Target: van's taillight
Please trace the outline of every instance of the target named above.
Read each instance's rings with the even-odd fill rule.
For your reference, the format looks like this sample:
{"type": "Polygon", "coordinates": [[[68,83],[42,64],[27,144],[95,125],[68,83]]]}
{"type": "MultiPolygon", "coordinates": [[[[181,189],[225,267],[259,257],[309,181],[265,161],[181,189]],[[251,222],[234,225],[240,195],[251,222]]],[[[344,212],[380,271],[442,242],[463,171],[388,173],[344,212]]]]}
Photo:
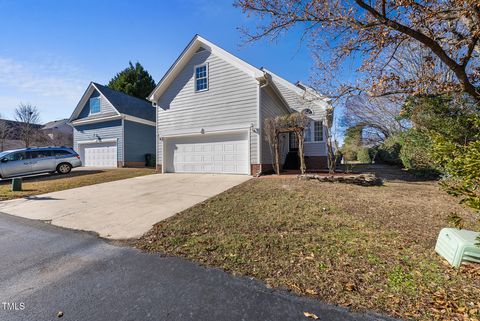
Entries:
{"type": "Polygon", "coordinates": [[[76,155],[76,158],[80,160],[80,156],[78,155],[76,155]]]}

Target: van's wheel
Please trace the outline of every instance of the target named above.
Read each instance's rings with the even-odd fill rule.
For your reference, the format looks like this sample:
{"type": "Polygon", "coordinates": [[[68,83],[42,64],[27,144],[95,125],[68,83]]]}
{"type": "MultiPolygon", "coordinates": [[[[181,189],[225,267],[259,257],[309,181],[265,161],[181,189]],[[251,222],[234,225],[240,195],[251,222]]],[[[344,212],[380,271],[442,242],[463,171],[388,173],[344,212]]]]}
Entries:
{"type": "Polygon", "coordinates": [[[60,174],[67,174],[71,171],[72,167],[70,164],[66,163],[62,163],[57,166],[57,172],[60,174]]]}

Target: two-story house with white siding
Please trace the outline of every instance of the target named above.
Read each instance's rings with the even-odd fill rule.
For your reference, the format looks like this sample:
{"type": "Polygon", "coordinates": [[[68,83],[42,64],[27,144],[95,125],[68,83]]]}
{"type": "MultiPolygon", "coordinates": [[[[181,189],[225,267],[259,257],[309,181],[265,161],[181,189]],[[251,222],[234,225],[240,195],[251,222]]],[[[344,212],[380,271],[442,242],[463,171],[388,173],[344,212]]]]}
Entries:
{"type": "MultiPolygon", "coordinates": [[[[327,110],[331,107],[328,99],[299,83],[295,85],[264,68],[256,68],[201,37],[196,35],[172,65],[148,98],[156,108],[157,170],[163,173],[185,172],[198,173],[228,173],[254,175],[272,170],[272,154],[271,149],[265,138],[263,127],[266,118],[302,111],[309,115],[311,122],[305,134],[305,152],[307,169],[316,169],[325,168],[327,158],[324,125],[327,110]]],[[[297,152],[297,145],[293,137],[283,136],[282,141],[282,163],[297,152]]]]}

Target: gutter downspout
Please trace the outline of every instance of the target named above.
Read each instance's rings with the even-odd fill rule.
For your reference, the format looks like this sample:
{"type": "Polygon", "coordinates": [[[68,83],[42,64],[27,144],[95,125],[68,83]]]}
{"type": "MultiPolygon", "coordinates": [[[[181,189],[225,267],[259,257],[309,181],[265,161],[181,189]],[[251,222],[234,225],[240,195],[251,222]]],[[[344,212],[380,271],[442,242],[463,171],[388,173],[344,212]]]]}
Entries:
{"type": "MultiPolygon", "coordinates": [[[[155,172],[159,173],[158,172],[158,145],[159,141],[158,132],[158,106],[156,102],[154,101],[151,102],[152,105],[155,109],[155,117],[156,115],[155,122],[155,140],[156,144],[155,149],[156,149],[155,160],[155,172]]],[[[163,167],[162,170],[163,172],[163,167]]]]}
{"type": "Polygon", "coordinates": [[[259,137],[258,142],[258,151],[259,169],[255,175],[255,177],[257,177],[261,176],[262,172],[262,121],[261,123],[262,118],[262,114],[261,93],[261,89],[266,87],[270,85],[270,82],[268,73],[263,70],[263,75],[262,77],[257,79],[259,82],[258,92],[257,96],[258,102],[258,129],[259,127],[258,133],[259,137]]]}

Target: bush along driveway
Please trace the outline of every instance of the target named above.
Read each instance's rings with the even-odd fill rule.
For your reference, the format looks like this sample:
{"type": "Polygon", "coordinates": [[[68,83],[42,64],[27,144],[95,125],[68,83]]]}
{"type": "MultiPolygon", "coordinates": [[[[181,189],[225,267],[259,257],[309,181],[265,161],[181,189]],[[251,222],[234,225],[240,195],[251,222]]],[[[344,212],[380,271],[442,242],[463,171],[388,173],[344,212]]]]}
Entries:
{"type": "Polygon", "coordinates": [[[456,200],[440,190],[435,182],[419,182],[401,177],[397,179],[390,177],[384,186],[367,187],[291,179],[257,179],[249,181],[155,225],[153,229],[136,243],[143,250],[181,256],[208,266],[218,267],[236,274],[252,276],[262,280],[272,287],[285,287],[296,293],[359,310],[371,310],[397,317],[422,320],[478,320],[480,305],[480,270],[478,265],[462,266],[458,271],[450,267],[433,251],[438,231],[446,225],[446,217],[453,212],[463,216],[468,227],[472,228],[476,222],[474,213],[458,205],[456,200]]]}

